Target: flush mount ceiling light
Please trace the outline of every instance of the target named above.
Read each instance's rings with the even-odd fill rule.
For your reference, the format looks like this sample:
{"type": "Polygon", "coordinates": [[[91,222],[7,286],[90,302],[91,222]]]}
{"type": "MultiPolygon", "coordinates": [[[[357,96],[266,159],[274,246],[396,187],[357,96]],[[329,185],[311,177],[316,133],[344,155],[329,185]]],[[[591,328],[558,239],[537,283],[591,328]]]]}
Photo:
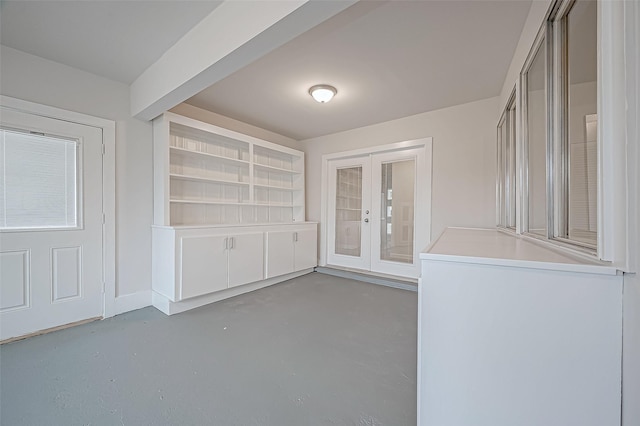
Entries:
{"type": "Polygon", "coordinates": [[[326,103],[330,101],[337,93],[337,91],[335,87],[328,85],[320,84],[322,85],[315,85],[309,89],[309,93],[317,102],[322,103],[326,103]]]}

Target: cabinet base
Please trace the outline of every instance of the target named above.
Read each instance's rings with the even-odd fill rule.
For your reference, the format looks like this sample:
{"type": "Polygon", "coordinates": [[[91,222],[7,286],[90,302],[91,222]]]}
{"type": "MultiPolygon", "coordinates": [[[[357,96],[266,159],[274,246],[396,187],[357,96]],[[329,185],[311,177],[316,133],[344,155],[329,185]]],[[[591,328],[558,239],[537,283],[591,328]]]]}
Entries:
{"type": "Polygon", "coordinates": [[[177,302],[173,302],[163,295],[153,291],[152,294],[152,304],[155,308],[168,315],[176,314],[225,299],[256,290],[310,273],[313,272],[314,268],[309,268],[300,271],[256,282],[193,298],[177,302]]]}

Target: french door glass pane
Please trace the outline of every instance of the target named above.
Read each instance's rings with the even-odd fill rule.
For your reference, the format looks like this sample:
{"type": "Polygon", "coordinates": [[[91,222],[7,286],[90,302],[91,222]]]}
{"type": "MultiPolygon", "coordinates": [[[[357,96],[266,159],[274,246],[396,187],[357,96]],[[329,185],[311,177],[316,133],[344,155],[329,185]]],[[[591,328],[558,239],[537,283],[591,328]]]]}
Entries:
{"type": "Polygon", "coordinates": [[[594,0],[574,3],[567,17],[568,57],[568,137],[569,184],[568,227],[564,236],[576,241],[595,246],[597,242],[597,125],[597,4],[594,0]]]}
{"type": "Polygon", "coordinates": [[[414,196],[415,164],[414,160],[401,161],[382,164],[381,201],[380,246],[380,258],[384,260],[407,263],[413,263],[414,219],[414,196]]]}
{"type": "Polygon", "coordinates": [[[335,253],[338,254],[360,257],[361,253],[362,181],[362,166],[338,169],[336,179],[336,186],[335,253]]]}
{"type": "Polygon", "coordinates": [[[77,209],[77,170],[78,144],[76,140],[72,140],[0,129],[0,164],[2,168],[0,175],[0,229],[67,228],[74,228],[78,226],[77,209]]]}
{"type": "Polygon", "coordinates": [[[527,131],[528,153],[528,232],[546,236],[547,213],[546,174],[546,117],[547,113],[545,79],[545,50],[543,41],[534,58],[526,74],[527,100],[527,131]]]}

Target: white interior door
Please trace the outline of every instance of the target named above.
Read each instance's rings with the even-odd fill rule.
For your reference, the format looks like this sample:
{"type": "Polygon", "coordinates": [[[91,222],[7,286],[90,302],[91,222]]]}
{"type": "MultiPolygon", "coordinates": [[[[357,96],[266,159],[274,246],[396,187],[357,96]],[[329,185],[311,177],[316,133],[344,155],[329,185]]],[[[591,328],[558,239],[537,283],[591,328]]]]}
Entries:
{"type": "Polygon", "coordinates": [[[426,146],[414,147],[403,147],[353,158],[330,160],[328,164],[327,227],[327,264],[332,265],[412,278],[416,278],[420,275],[419,253],[430,242],[430,162],[427,156],[430,152],[430,138],[426,146]]]}
{"type": "Polygon", "coordinates": [[[352,268],[370,270],[370,208],[371,202],[370,179],[371,175],[370,168],[371,162],[369,156],[358,157],[331,161],[329,168],[329,179],[328,218],[327,241],[329,249],[327,260],[329,264],[352,268]]]}
{"type": "Polygon", "coordinates": [[[0,250],[0,340],[22,335],[94,317],[102,317],[104,310],[103,277],[102,134],[101,129],[2,108],[0,136],[0,250]]]}

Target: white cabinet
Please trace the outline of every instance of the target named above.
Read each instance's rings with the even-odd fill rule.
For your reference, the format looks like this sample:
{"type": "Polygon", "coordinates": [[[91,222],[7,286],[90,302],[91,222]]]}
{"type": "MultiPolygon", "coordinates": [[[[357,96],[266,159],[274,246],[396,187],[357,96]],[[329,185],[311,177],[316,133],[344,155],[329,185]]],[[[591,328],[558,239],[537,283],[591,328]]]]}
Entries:
{"type": "Polygon", "coordinates": [[[264,278],[264,235],[261,231],[260,233],[242,234],[228,237],[227,243],[228,263],[228,287],[233,287],[261,280],[264,278]]]}
{"type": "Polygon", "coordinates": [[[152,231],[153,246],[152,267],[152,282],[154,306],[167,313],[178,312],[278,282],[313,270],[316,265],[317,223],[270,224],[269,225],[185,227],[153,226],[152,231]]]}
{"type": "Polygon", "coordinates": [[[267,254],[266,271],[266,277],[269,278],[293,272],[294,270],[294,233],[290,231],[275,231],[266,233],[267,254]]]}
{"type": "Polygon", "coordinates": [[[153,232],[154,247],[153,256],[153,290],[175,302],[219,291],[264,279],[264,232],[257,230],[237,229],[222,227],[207,229],[176,229],[169,227],[160,228],[154,227],[153,232]]]}
{"type": "Polygon", "coordinates": [[[179,239],[181,272],[180,299],[186,299],[257,281],[264,278],[263,272],[264,266],[263,233],[217,236],[203,236],[183,237],[179,239]]]}
{"type": "Polygon", "coordinates": [[[613,267],[567,255],[522,238],[495,230],[478,230],[449,228],[422,255],[422,274],[418,292],[418,426],[450,425],[567,425],[598,426],[619,424],[622,346],[622,274],[613,267]]]}
{"type": "Polygon", "coordinates": [[[299,271],[317,266],[317,232],[314,226],[313,229],[308,229],[296,231],[294,237],[294,271],[299,271]]]}
{"type": "Polygon", "coordinates": [[[293,230],[269,232],[266,234],[267,260],[266,276],[269,278],[293,272],[315,267],[317,264],[317,232],[314,225],[313,227],[299,228],[293,230]]]}
{"type": "Polygon", "coordinates": [[[180,238],[179,242],[180,246],[179,251],[181,269],[180,280],[180,299],[185,299],[225,289],[227,288],[227,254],[226,243],[228,238],[224,236],[194,236],[180,238]]]}

